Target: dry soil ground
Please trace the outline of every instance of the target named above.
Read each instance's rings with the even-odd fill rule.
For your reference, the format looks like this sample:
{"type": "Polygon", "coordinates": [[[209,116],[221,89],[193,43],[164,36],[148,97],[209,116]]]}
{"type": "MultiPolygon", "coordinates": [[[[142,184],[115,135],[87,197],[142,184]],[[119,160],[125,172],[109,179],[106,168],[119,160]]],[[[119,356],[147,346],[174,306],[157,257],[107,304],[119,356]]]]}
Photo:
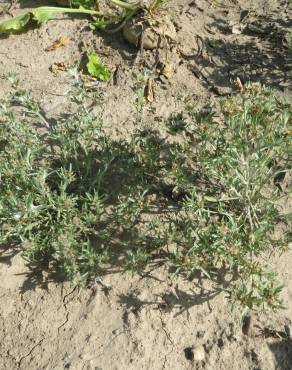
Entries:
{"type": "MultiPolygon", "coordinates": [[[[285,326],[292,328],[292,251],[270,262],[285,285],[283,293],[286,309],[275,313],[255,314],[249,334],[244,335],[237,313],[231,313],[229,305],[223,294],[219,294],[206,283],[199,287],[195,282],[186,282],[182,278],[170,279],[165,266],[155,269],[145,276],[133,276],[117,271],[104,277],[104,283],[112,286],[109,290],[100,284],[89,290],[73,291],[68,283],[48,279],[45,271],[29,269],[20,255],[12,251],[0,252],[0,369],[59,370],[63,369],[84,370],[142,369],[271,370],[292,370],[292,342],[261,334],[266,327],[283,332],[285,326]]],[[[169,48],[167,55],[161,54],[157,56],[174,67],[172,76],[156,78],[154,89],[154,101],[144,107],[143,119],[158,126],[160,119],[181,108],[182,99],[193,99],[197,105],[215,104],[219,97],[230,93],[233,80],[238,76],[242,82],[257,81],[273,87],[281,94],[291,98],[291,53],[287,47],[292,24],[291,2],[287,0],[226,0],[218,2],[203,0],[171,0],[169,10],[177,31],[177,42],[169,48]]],[[[30,90],[40,103],[47,118],[54,120],[71,110],[69,94],[74,79],[67,72],[53,73],[49,70],[54,63],[64,62],[69,64],[81,59],[85,43],[96,50],[115,73],[115,78],[110,82],[89,86],[102,94],[102,103],[96,102],[96,107],[114,134],[125,135],[136,123],[137,78],[133,72],[151,69],[156,52],[144,51],[137,55],[137,50],[125,43],[121,35],[111,36],[89,30],[86,19],[60,17],[26,33],[0,38],[0,97],[5,97],[12,89],[7,76],[12,73],[19,78],[19,87],[30,90]],[[71,39],[67,46],[51,52],[44,51],[61,35],[71,39]]],[[[10,11],[18,15],[25,8],[49,2],[20,0],[10,11]]]]}

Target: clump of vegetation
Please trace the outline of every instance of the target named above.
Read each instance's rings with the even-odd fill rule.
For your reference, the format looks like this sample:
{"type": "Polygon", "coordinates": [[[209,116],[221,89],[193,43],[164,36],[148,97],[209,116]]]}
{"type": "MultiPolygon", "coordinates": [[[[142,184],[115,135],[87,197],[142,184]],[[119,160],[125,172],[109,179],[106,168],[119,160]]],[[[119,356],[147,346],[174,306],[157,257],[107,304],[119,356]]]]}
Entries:
{"type": "Polygon", "coordinates": [[[171,116],[166,125],[168,138],[153,129],[140,129],[127,140],[111,138],[103,128],[102,123],[83,107],[78,113],[60,121],[50,129],[42,130],[37,126],[46,122],[38,106],[27,93],[21,92],[0,103],[0,245],[4,248],[21,247],[25,255],[34,262],[49,261],[51,269],[61,269],[67,278],[77,285],[87,285],[106,268],[115,264],[134,273],[143,270],[148,264],[159,258],[176,267],[176,271],[191,279],[199,273],[212,280],[227,292],[232,302],[236,302],[249,309],[264,305],[273,308],[281,307],[280,287],[275,275],[264,262],[268,253],[282,252],[287,244],[288,233],[275,234],[275,226],[288,222],[285,215],[280,214],[277,203],[282,194],[274,182],[292,167],[289,158],[291,147],[291,105],[281,101],[268,90],[255,85],[245,87],[239,94],[223,100],[220,118],[208,109],[199,112],[189,106],[185,112],[171,116]]]}
{"type": "Polygon", "coordinates": [[[120,11],[100,11],[98,2],[94,0],[61,0],[57,3],[62,6],[55,7],[49,6],[37,7],[26,13],[16,17],[4,20],[0,24],[0,34],[10,33],[23,31],[27,26],[34,23],[38,25],[51,19],[52,19],[61,13],[67,13],[72,15],[77,14],[82,14],[94,17],[96,19],[91,24],[92,28],[106,29],[109,26],[113,26],[115,31],[122,29],[129,20],[139,13],[144,12],[151,14],[157,9],[162,7],[167,0],[150,0],[148,5],[142,3],[144,2],[131,3],[121,0],[109,0],[109,5],[114,6],[120,11]]]}
{"type": "Polygon", "coordinates": [[[106,81],[110,80],[111,76],[111,73],[106,65],[102,63],[100,59],[97,54],[93,51],[88,51],[87,55],[88,59],[88,61],[86,65],[87,70],[90,75],[97,78],[102,81],[106,81]]]}
{"type": "Polygon", "coordinates": [[[291,152],[291,106],[283,104],[268,90],[263,90],[256,85],[245,88],[243,92],[222,102],[223,123],[217,123],[211,112],[193,114],[196,125],[190,127],[187,139],[187,150],[191,149],[196,161],[196,171],[198,180],[194,179],[194,185],[187,188],[187,195],[182,203],[182,210],[170,224],[170,232],[175,243],[178,247],[175,261],[180,271],[184,271],[190,277],[198,268],[208,277],[217,276],[220,270],[226,278],[229,274],[230,281],[225,283],[232,299],[247,307],[259,306],[265,303],[271,307],[280,305],[278,294],[281,289],[274,279],[275,275],[267,270],[262,262],[263,254],[281,250],[288,242],[287,235],[283,234],[275,238],[275,226],[280,222],[285,222],[285,218],[279,214],[277,203],[281,195],[279,189],[273,184],[277,175],[284,174],[291,166],[289,160],[291,152]]]}
{"type": "Polygon", "coordinates": [[[39,7],[30,11],[19,16],[4,20],[0,24],[0,34],[4,34],[23,31],[27,26],[33,23],[38,24],[38,25],[47,21],[55,17],[61,13],[79,14],[96,15],[100,15],[100,13],[94,10],[87,9],[81,8],[76,9],[72,8],[50,7],[39,7]]]}

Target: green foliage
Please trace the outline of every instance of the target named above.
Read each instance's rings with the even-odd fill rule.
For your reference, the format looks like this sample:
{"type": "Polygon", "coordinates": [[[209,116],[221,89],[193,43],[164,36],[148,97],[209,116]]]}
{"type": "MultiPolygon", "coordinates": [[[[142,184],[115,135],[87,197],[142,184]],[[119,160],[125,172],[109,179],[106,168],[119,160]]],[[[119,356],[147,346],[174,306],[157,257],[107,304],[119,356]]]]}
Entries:
{"type": "Polygon", "coordinates": [[[81,8],[77,9],[56,7],[38,7],[22,15],[9,19],[0,22],[0,34],[3,33],[19,32],[25,30],[23,29],[32,22],[37,22],[38,25],[49,20],[53,18],[57,15],[61,13],[80,14],[99,15],[100,13],[93,10],[85,9],[81,8]]]}
{"type": "Polygon", "coordinates": [[[98,56],[95,52],[92,51],[88,53],[88,58],[87,69],[90,75],[97,78],[102,81],[106,81],[110,80],[111,76],[111,73],[105,64],[102,63],[98,56]]]}
{"type": "Polygon", "coordinates": [[[22,15],[0,22],[0,34],[19,32],[23,31],[28,25],[34,22],[40,24],[53,18],[60,13],[79,14],[87,14],[96,17],[95,21],[91,22],[91,28],[106,29],[107,26],[118,25],[113,31],[117,31],[121,29],[129,19],[133,17],[137,12],[146,10],[150,12],[162,6],[165,2],[165,0],[153,0],[148,8],[139,2],[135,3],[128,3],[127,1],[119,0],[110,0],[113,5],[114,5],[123,10],[118,14],[115,12],[109,14],[96,11],[97,5],[97,0],[72,0],[70,4],[74,7],[51,7],[47,6],[35,8],[32,10],[22,15]]]}
{"type": "Polygon", "coordinates": [[[95,0],[72,0],[72,5],[80,7],[87,9],[94,9],[94,8],[96,5],[97,1],[95,0]]]}
{"type": "Polygon", "coordinates": [[[278,176],[291,169],[291,105],[281,101],[268,90],[251,84],[239,94],[223,101],[221,119],[208,109],[197,111],[190,107],[183,113],[171,116],[165,127],[171,136],[167,139],[159,132],[149,128],[137,130],[129,139],[113,139],[104,131],[100,122],[79,105],[79,113],[62,120],[48,130],[38,130],[37,125],[46,123],[39,107],[28,94],[20,92],[7,101],[0,102],[0,246],[21,246],[26,256],[35,262],[48,261],[52,267],[61,268],[66,277],[78,285],[86,285],[107,267],[116,264],[133,273],[141,271],[151,262],[161,259],[175,266],[177,271],[191,279],[200,274],[220,285],[232,302],[249,309],[265,306],[276,309],[282,306],[280,295],[282,288],[265,260],[268,253],[281,252],[288,245],[287,232],[276,233],[275,228],[280,221],[283,225],[289,221],[279,211],[277,203],[282,194],[275,182],[278,176]],[[23,111],[14,108],[15,103],[23,107],[23,111]]]}
{"type": "Polygon", "coordinates": [[[279,290],[274,281],[274,275],[267,274],[259,257],[276,246],[286,246],[288,242],[284,233],[275,240],[271,237],[274,233],[277,222],[284,221],[277,208],[277,200],[280,196],[279,189],[274,186],[273,180],[277,174],[286,172],[291,166],[289,160],[291,153],[291,106],[283,104],[268,90],[262,90],[256,86],[251,86],[243,93],[222,102],[223,123],[217,123],[210,112],[191,112],[195,122],[188,130],[187,137],[190,144],[188,151],[192,146],[197,160],[197,172],[201,178],[201,183],[190,186],[189,193],[184,200],[182,210],[172,222],[171,231],[173,241],[178,245],[176,262],[179,270],[185,271],[189,277],[198,270],[209,276],[219,269],[229,273],[231,277],[235,275],[241,278],[231,281],[229,291],[248,308],[265,303],[276,306],[280,303],[276,297],[279,290]],[[268,299],[265,286],[269,286],[270,298],[268,299]]]}
{"type": "Polygon", "coordinates": [[[26,13],[26,14],[18,16],[11,19],[5,20],[1,22],[0,23],[0,34],[3,33],[16,32],[22,30],[28,23],[31,20],[32,16],[30,13],[26,13]]]}

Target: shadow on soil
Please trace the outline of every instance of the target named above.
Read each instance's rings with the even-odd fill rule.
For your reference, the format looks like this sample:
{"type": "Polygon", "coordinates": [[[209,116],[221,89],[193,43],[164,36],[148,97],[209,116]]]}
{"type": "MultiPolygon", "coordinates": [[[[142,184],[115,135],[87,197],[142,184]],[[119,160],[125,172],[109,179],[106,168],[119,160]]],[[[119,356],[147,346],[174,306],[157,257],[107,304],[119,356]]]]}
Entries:
{"type": "MultiPolygon", "coordinates": [[[[274,20],[267,17],[261,17],[246,25],[244,31],[231,41],[227,41],[226,38],[218,39],[204,39],[204,45],[209,58],[198,56],[195,60],[196,64],[205,76],[205,82],[217,87],[222,88],[230,86],[230,82],[239,77],[242,83],[251,82],[259,82],[277,89],[283,92],[291,87],[292,78],[291,74],[292,64],[292,54],[291,47],[288,40],[292,22],[274,20]]],[[[208,26],[212,28],[217,28],[221,33],[225,33],[228,26],[226,22],[218,18],[214,18],[214,22],[208,26]]],[[[230,29],[227,33],[231,34],[230,29]]]]}
{"type": "MultiPolygon", "coordinates": [[[[263,27],[269,23],[270,28],[260,34],[260,27],[258,32],[246,30],[244,35],[239,35],[236,40],[228,41],[224,38],[220,39],[209,39],[201,40],[203,44],[203,51],[207,51],[208,58],[205,52],[193,57],[194,64],[192,64],[191,57],[189,66],[196,76],[201,79],[204,86],[210,90],[217,89],[217,95],[226,95],[225,89],[231,87],[232,81],[239,77],[242,83],[251,82],[259,82],[262,84],[270,86],[283,92],[291,89],[292,75],[291,76],[292,62],[292,53],[287,42],[288,32],[278,29],[275,23],[271,23],[270,19],[263,19],[263,27]]],[[[222,20],[215,18],[210,27],[226,29],[226,24],[222,25],[222,20]]],[[[292,22],[288,22],[286,26],[291,28],[292,22]]]]}
{"type": "MultiPolygon", "coordinates": [[[[57,267],[52,267],[52,264],[50,264],[44,260],[35,262],[29,261],[24,258],[24,262],[22,267],[25,272],[18,273],[14,276],[23,276],[23,282],[20,288],[20,293],[23,294],[30,290],[34,290],[37,288],[41,288],[47,291],[49,282],[59,283],[57,282],[63,282],[66,280],[64,275],[62,271],[57,267]]],[[[21,248],[17,246],[8,248],[0,248],[0,266],[2,264],[11,267],[13,263],[13,259],[22,252],[21,248]]]]}
{"type": "Polygon", "coordinates": [[[158,295],[157,296],[157,300],[151,301],[144,301],[139,299],[132,293],[128,295],[121,295],[119,301],[120,304],[126,309],[125,313],[130,312],[137,314],[142,307],[147,306],[153,307],[154,309],[158,309],[164,312],[169,312],[175,309],[177,311],[174,317],[176,317],[186,312],[189,317],[189,309],[196,306],[206,303],[208,304],[210,312],[212,311],[211,307],[209,306],[209,302],[219,294],[222,292],[222,289],[216,288],[212,290],[205,290],[202,287],[198,293],[192,290],[191,292],[187,292],[176,287],[173,292],[168,292],[158,295]]]}
{"type": "Polygon", "coordinates": [[[291,370],[292,366],[292,341],[291,339],[289,340],[285,340],[279,341],[269,344],[269,347],[275,357],[275,361],[277,365],[276,368],[279,370],[291,370]]]}
{"type": "Polygon", "coordinates": [[[10,266],[12,265],[12,263],[11,261],[13,258],[15,256],[20,252],[20,251],[21,250],[16,247],[2,248],[0,245],[0,265],[3,264],[10,266]]]}
{"type": "MultiPolygon", "coordinates": [[[[289,30],[292,26],[292,21],[284,19],[275,19],[270,16],[258,17],[243,21],[244,29],[230,41],[224,34],[232,34],[228,21],[215,16],[213,22],[207,26],[220,32],[213,38],[205,38],[199,35],[203,44],[202,50],[198,50],[196,55],[181,59],[187,59],[190,68],[206,89],[217,95],[227,95],[231,93],[230,88],[235,78],[240,78],[242,83],[251,82],[258,82],[275,88],[283,92],[291,89],[292,77],[291,73],[292,65],[292,51],[288,40],[289,30]]],[[[116,50],[127,65],[134,63],[137,55],[137,49],[127,44],[124,40],[120,32],[113,35],[105,33],[99,33],[103,40],[104,45],[116,50]]],[[[42,5],[41,1],[22,0],[19,5],[23,8],[42,5]]],[[[142,62],[147,66],[147,58],[153,59],[153,55],[149,54],[142,62]]],[[[52,0],[49,5],[55,5],[52,0]]]]}

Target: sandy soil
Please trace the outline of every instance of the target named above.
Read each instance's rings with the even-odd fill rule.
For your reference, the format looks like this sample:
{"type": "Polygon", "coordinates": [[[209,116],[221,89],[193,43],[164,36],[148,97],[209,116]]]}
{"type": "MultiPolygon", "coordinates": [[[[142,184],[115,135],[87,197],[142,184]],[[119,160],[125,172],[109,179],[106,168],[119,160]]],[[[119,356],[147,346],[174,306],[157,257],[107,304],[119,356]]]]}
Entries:
{"type": "MultiPolygon", "coordinates": [[[[125,369],[292,370],[292,342],[262,334],[265,329],[271,328],[277,331],[292,330],[292,251],[271,260],[271,267],[279,272],[279,279],[286,285],[282,295],[287,309],[274,313],[255,313],[248,334],[243,333],[238,312],[232,312],[224,295],[206,282],[186,282],[181,277],[171,278],[167,266],[155,267],[143,276],[133,276],[116,271],[102,277],[103,285],[98,283],[89,290],[78,291],[47,273],[45,269],[28,266],[17,251],[0,251],[0,369],[60,370],[65,369],[104,370],[125,369]]],[[[197,105],[216,104],[219,98],[230,93],[233,79],[238,77],[243,81],[257,81],[273,87],[281,94],[291,98],[291,79],[292,61],[287,46],[287,34],[292,24],[292,15],[288,0],[263,0],[251,1],[237,0],[223,1],[224,6],[217,7],[210,0],[172,0],[170,4],[170,13],[177,30],[177,42],[169,47],[167,55],[160,53],[160,61],[170,63],[175,71],[169,79],[156,76],[154,88],[155,100],[144,108],[143,118],[158,126],[161,119],[181,109],[186,99],[192,99],[197,105]]],[[[119,35],[111,36],[90,31],[85,20],[65,18],[55,20],[22,34],[0,39],[0,99],[12,90],[8,77],[10,73],[17,76],[21,88],[28,89],[40,102],[46,118],[55,120],[72,110],[68,93],[72,90],[73,78],[67,72],[53,73],[49,69],[56,62],[72,63],[81,59],[85,43],[96,50],[115,73],[115,81],[97,84],[94,89],[102,94],[102,102],[96,102],[96,109],[113,132],[122,135],[133,128],[136,123],[135,71],[149,69],[155,60],[155,52],[145,50],[140,54],[119,35]],[[48,53],[44,50],[62,35],[70,38],[70,43],[65,47],[48,53]]],[[[28,7],[45,1],[23,1],[11,11],[18,14],[28,7]]]]}

